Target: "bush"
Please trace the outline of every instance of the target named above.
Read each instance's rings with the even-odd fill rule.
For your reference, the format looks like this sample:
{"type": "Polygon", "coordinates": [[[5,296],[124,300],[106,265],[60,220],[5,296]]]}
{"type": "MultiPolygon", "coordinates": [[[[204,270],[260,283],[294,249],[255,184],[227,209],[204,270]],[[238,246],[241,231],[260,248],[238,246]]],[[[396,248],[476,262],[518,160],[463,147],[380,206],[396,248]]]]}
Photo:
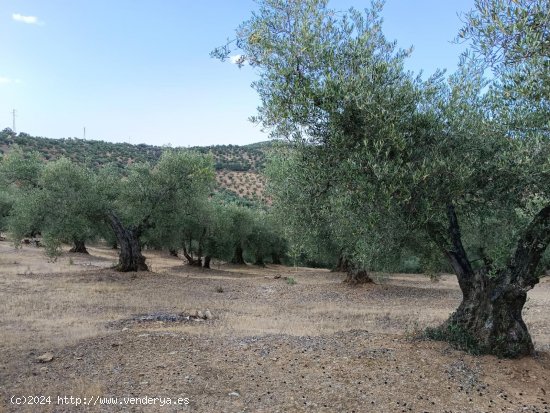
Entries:
{"type": "Polygon", "coordinates": [[[409,256],[411,257],[407,257],[401,261],[399,268],[399,272],[406,273],[415,274],[422,273],[423,269],[419,258],[415,256],[409,256]]]}

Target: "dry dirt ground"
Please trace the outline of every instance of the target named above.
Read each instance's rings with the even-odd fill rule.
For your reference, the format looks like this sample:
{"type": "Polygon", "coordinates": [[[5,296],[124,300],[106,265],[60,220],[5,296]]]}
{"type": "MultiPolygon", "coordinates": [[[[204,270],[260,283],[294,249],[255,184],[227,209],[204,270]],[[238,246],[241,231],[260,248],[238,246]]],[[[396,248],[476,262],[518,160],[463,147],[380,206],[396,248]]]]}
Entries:
{"type": "Polygon", "coordinates": [[[377,279],[377,284],[352,288],[342,283],[342,275],[322,270],[273,266],[264,269],[223,265],[210,270],[191,269],[179,260],[160,253],[146,253],[153,272],[123,275],[107,268],[116,261],[116,252],[103,248],[90,248],[91,256],[66,253],[54,263],[48,263],[41,250],[29,245],[17,250],[6,241],[0,243],[0,412],[130,411],[166,412],[547,412],[550,399],[550,323],[547,319],[550,285],[544,281],[530,293],[524,316],[539,350],[537,357],[510,361],[487,356],[477,358],[452,349],[445,343],[413,340],[415,330],[442,322],[457,305],[461,296],[453,276],[444,276],[438,284],[423,276],[396,274],[377,279]],[[44,398],[30,400],[45,403],[21,406],[11,403],[32,395],[44,398]],[[187,316],[209,309],[213,318],[205,320],[187,316]],[[109,397],[118,397],[116,405],[100,404],[109,397]],[[294,277],[293,285],[283,277],[294,277]],[[37,360],[47,352],[46,361],[37,360]]]}

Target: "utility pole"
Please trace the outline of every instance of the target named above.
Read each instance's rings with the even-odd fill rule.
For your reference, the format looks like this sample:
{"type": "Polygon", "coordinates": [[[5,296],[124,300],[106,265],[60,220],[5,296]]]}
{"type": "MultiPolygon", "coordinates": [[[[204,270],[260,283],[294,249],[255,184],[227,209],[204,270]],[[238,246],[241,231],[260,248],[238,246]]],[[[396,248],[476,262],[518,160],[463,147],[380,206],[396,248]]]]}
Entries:
{"type": "Polygon", "coordinates": [[[15,134],[16,132],[16,120],[15,122],[16,114],[16,109],[13,109],[12,112],[12,130],[15,134]]]}

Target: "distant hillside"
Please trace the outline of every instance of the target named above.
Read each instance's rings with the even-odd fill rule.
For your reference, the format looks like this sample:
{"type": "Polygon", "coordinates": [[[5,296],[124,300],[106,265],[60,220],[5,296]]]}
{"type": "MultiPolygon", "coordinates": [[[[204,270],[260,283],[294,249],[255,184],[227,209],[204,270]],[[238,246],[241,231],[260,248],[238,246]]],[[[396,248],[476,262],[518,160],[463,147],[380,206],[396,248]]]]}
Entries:
{"type": "MultiPolygon", "coordinates": [[[[38,151],[46,161],[51,160],[64,156],[93,168],[99,168],[104,165],[110,164],[122,169],[134,163],[141,162],[149,162],[153,164],[157,162],[163,151],[172,148],[143,144],[134,145],[127,143],[115,143],[74,138],[60,139],[53,139],[41,137],[36,137],[23,133],[15,134],[9,129],[4,129],[0,134],[0,153],[7,153],[15,144],[25,151],[38,151]]],[[[247,200],[264,201],[264,188],[265,180],[262,173],[266,157],[266,152],[271,146],[271,142],[261,142],[243,146],[233,145],[220,145],[201,147],[194,147],[188,148],[204,154],[210,153],[213,155],[216,169],[216,180],[222,190],[220,192],[223,196],[243,198],[247,200]]]]}

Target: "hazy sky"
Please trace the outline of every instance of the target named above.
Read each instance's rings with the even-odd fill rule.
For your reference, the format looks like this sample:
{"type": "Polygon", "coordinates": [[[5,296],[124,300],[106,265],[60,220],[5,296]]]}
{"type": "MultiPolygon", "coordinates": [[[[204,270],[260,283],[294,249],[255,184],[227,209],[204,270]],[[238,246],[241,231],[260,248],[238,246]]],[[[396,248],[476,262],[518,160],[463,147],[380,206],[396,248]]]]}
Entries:
{"type": "MultiPolygon", "coordinates": [[[[12,126],[12,108],[17,110],[16,129],[33,135],[53,138],[82,137],[85,126],[87,139],[177,146],[223,144],[244,144],[266,140],[266,135],[246,119],[256,111],[259,99],[250,86],[255,77],[251,68],[240,69],[229,63],[222,63],[209,57],[209,52],[230,37],[240,22],[248,18],[256,3],[248,0],[87,0],[0,0],[0,129],[12,126]]],[[[416,46],[408,65],[411,70],[432,73],[437,67],[455,70],[462,47],[451,43],[461,25],[458,14],[473,7],[473,0],[386,0],[384,30],[388,39],[396,39],[401,47],[416,46]]],[[[365,8],[371,2],[354,0],[333,0],[331,5],[338,9],[365,8]]]]}

